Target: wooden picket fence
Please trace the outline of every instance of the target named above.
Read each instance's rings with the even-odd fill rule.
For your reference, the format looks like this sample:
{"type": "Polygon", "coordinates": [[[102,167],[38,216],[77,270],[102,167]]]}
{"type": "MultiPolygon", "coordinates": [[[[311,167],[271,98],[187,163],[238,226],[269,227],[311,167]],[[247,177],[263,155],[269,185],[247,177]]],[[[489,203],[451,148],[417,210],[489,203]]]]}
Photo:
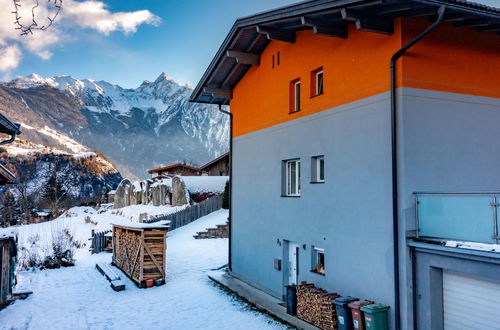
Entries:
{"type": "Polygon", "coordinates": [[[163,220],[170,220],[171,222],[169,228],[171,230],[181,227],[190,223],[197,219],[207,215],[222,208],[223,200],[223,194],[220,194],[209,198],[197,204],[191,205],[184,209],[174,213],[161,216],[145,221],[147,223],[151,223],[163,220]]]}
{"type": "Polygon", "coordinates": [[[96,233],[93,229],[92,231],[91,236],[92,237],[88,239],[92,241],[91,242],[90,250],[92,254],[97,253],[99,253],[105,251],[108,246],[109,239],[110,239],[106,234],[111,232],[111,230],[108,230],[96,233]]]}

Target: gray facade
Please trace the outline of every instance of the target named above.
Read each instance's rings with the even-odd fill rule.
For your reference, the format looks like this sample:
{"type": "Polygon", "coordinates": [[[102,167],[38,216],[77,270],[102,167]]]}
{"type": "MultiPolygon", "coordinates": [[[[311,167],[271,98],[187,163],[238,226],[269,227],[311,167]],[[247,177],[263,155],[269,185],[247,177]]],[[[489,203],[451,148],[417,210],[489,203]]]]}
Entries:
{"type": "MultiPolygon", "coordinates": [[[[391,306],[389,321],[393,324],[394,297],[393,278],[390,117],[389,94],[385,93],[239,137],[234,140],[234,173],[232,247],[232,273],[281,298],[286,281],[287,243],[292,242],[300,245],[298,281],[307,281],[332,292],[374,300],[391,306]],[[295,158],[301,159],[301,197],[282,197],[282,161],[295,158]],[[311,156],[325,155],[325,183],[311,184],[311,156]],[[311,250],[313,246],[325,249],[325,276],[311,271],[311,250]],[[283,266],[280,271],[274,268],[273,259],[281,259],[283,266]]],[[[417,191],[479,191],[500,190],[500,178],[498,167],[500,160],[500,101],[497,99],[406,88],[398,90],[399,114],[399,150],[401,290],[402,329],[413,328],[413,291],[412,266],[406,237],[415,231],[415,205],[413,193],[417,191]]],[[[472,267],[469,258],[458,252],[453,260],[456,269],[472,267]]],[[[442,255],[426,254],[425,260],[417,263],[438,264],[442,255]]],[[[491,276],[491,266],[500,271],[498,264],[478,269],[475,275],[491,276]]],[[[426,308],[436,296],[422,296],[418,303],[426,308]]],[[[419,315],[419,328],[430,328],[430,319],[419,315]]],[[[430,277],[427,282],[419,285],[431,286],[430,277]]]]}

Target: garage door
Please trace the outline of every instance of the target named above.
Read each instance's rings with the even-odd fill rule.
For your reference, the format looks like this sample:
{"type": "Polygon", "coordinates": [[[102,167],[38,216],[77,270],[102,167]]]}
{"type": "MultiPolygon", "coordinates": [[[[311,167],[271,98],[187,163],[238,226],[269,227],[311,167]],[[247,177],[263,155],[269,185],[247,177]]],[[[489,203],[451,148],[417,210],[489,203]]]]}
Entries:
{"type": "Polygon", "coordinates": [[[496,282],[455,272],[447,271],[443,271],[443,296],[444,330],[481,329],[500,329],[500,282],[496,282]]]}

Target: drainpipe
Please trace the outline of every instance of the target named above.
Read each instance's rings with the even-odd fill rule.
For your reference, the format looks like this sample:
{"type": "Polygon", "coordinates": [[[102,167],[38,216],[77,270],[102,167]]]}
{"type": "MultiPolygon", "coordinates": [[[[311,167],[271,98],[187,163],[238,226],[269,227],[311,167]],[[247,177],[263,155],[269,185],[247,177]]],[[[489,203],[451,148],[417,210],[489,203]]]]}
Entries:
{"type": "Polygon", "coordinates": [[[228,259],[228,267],[229,271],[232,271],[232,204],[233,182],[233,150],[233,114],[230,112],[222,109],[222,104],[219,104],[218,110],[223,113],[229,116],[230,122],[230,135],[229,158],[229,172],[230,182],[229,205],[229,215],[228,219],[229,229],[229,236],[228,259]]]}
{"type": "Polygon", "coordinates": [[[0,141],[0,145],[4,145],[12,143],[15,139],[17,135],[17,133],[12,133],[11,137],[9,139],[2,141],[0,141]]]}
{"type": "Polygon", "coordinates": [[[403,47],[392,55],[390,62],[391,106],[391,125],[392,173],[393,227],[394,273],[395,315],[395,329],[399,330],[401,325],[400,318],[400,297],[399,242],[398,189],[398,176],[397,147],[397,113],[396,90],[396,62],[404,53],[438,26],[442,23],[446,6],[441,6],[438,10],[438,17],[436,21],[403,47]]]}

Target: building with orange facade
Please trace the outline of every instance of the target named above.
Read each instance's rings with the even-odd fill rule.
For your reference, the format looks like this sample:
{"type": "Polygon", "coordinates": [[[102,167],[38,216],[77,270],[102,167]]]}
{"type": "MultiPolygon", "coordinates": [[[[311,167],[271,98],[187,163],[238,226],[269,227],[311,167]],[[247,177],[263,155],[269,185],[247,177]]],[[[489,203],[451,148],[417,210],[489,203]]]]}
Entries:
{"type": "Polygon", "coordinates": [[[462,0],[313,0],[299,3],[237,20],[192,95],[192,101],[230,106],[232,121],[232,180],[230,262],[230,274],[278,298],[284,297],[286,285],[307,281],[329,291],[376,301],[389,306],[390,327],[397,329],[435,329],[496,328],[500,321],[500,295],[499,211],[500,195],[500,10],[462,0]]]}

